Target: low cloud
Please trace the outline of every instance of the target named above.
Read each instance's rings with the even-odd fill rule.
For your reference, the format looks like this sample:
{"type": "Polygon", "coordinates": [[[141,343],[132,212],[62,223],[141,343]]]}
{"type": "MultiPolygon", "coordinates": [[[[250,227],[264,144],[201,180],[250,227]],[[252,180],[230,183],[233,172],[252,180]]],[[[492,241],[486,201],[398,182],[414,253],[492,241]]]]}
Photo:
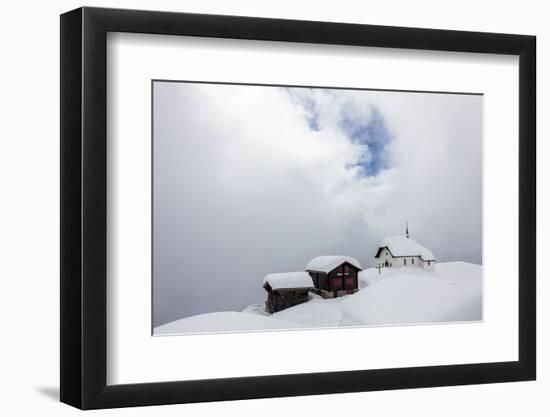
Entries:
{"type": "Polygon", "coordinates": [[[482,98],[478,96],[219,85],[157,82],[154,91],[154,326],[187,316],[214,311],[237,310],[266,299],[260,282],[266,273],[302,270],[309,259],[321,254],[344,254],[354,256],[365,266],[372,265],[377,243],[383,236],[403,232],[405,220],[409,222],[411,235],[434,252],[439,261],[462,260],[481,264],[481,114],[482,98]]]}

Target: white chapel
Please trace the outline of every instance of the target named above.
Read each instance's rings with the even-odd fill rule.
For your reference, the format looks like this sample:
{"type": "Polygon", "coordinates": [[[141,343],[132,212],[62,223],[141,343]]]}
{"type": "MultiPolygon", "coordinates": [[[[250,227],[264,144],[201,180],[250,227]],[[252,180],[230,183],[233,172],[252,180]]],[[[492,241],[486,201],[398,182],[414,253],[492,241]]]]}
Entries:
{"type": "Polygon", "coordinates": [[[380,243],[375,258],[378,262],[378,267],[386,267],[393,268],[407,266],[413,266],[420,267],[428,271],[433,271],[435,266],[436,259],[431,251],[421,245],[409,236],[407,223],[405,235],[396,235],[385,237],[380,243]]]}

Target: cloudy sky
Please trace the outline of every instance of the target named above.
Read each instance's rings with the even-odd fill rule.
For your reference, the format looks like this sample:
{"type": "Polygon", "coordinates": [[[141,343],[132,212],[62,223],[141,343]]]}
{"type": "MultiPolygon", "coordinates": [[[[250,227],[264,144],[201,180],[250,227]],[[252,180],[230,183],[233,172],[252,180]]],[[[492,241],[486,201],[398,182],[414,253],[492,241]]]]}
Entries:
{"type": "Polygon", "coordinates": [[[302,270],[310,259],[319,255],[348,255],[356,257],[364,267],[373,265],[377,244],[386,235],[403,233],[405,222],[409,222],[410,235],[432,251],[439,262],[459,260],[482,264],[482,96],[470,95],[227,85],[168,82],[154,82],[153,252],[154,326],[192,315],[215,311],[240,310],[251,304],[265,302],[266,294],[261,285],[266,273],[302,270]]]}

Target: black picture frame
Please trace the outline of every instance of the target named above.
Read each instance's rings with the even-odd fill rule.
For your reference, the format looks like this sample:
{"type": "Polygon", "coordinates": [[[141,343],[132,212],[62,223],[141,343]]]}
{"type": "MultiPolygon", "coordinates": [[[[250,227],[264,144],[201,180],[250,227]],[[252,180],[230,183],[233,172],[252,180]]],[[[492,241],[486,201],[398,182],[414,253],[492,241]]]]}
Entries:
{"type": "Polygon", "coordinates": [[[532,380],[536,377],[536,52],[535,36],[334,23],[244,17],[96,8],[83,7],[61,15],[61,306],[60,310],[61,328],[61,401],[82,409],[89,409],[322,394],[532,380]],[[515,55],[519,57],[519,327],[519,361],[506,362],[299,374],[120,385],[107,386],[107,315],[106,311],[107,179],[106,41],[108,32],[121,32],[346,45],[515,55]]]}

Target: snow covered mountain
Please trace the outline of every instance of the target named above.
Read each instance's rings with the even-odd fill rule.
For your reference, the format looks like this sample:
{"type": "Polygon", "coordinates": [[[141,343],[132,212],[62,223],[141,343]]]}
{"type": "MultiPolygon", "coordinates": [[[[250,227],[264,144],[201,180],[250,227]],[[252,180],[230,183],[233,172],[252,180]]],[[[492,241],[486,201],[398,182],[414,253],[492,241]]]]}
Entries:
{"type": "Polygon", "coordinates": [[[434,271],[429,272],[417,267],[388,268],[379,270],[375,267],[359,272],[360,291],[354,294],[333,299],[324,299],[311,293],[309,301],[273,314],[266,313],[263,304],[255,304],[240,312],[231,311],[210,313],[185,318],[154,328],[154,335],[171,335],[182,334],[251,331],[350,326],[411,324],[472,321],[482,320],[482,266],[461,262],[437,263],[434,271]]]}

